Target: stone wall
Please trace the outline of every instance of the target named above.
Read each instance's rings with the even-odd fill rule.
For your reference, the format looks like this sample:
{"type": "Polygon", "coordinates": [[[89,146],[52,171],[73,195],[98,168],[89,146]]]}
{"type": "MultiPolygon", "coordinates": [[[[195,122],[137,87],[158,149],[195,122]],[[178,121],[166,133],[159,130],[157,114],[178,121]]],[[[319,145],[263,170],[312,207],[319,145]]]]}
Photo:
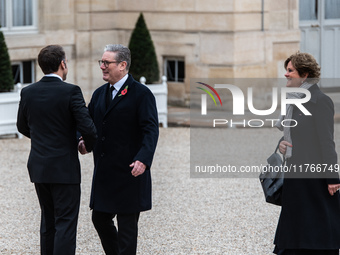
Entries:
{"type": "MultiPolygon", "coordinates": [[[[5,34],[10,54],[12,60],[36,59],[39,50],[47,44],[60,44],[65,48],[69,61],[69,73],[67,81],[77,83],[82,87],[85,96],[88,100],[95,88],[104,83],[97,61],[101,58],[104,46],[110,43],[117,43],[128,45],[131,33],[141,11],[143,13],[155,46],[161,75],[163,75],[164,56],[182,57],[185,61],[185,83],[168,83],[169,103],[188,105],[190,97],[190,78],[258,77],[276,77],[284,75],[282,64],[285,58],[299,49],[300,33],[298,23],[298,7],[297,0],[263,0],[263,7],[262,0],[216,0],[212,2],[204,0],[174,0],[170,2],[166,0],[91,0],[59,0],[58,2],[38,0],[39,4],[39,26],[37,34],[5,34]]],[[[36,75],[39,80],[42,75],[37,65],[36,75]]]]}

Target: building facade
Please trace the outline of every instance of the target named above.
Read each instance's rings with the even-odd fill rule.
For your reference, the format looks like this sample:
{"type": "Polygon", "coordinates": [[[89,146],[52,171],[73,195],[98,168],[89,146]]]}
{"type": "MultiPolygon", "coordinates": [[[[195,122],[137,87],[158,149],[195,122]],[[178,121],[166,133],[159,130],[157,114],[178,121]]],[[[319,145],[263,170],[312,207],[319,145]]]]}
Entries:
{"type": "MultiPolygon", "coordinates": [[[[94,89],[103,83],[101,71],[97,61],[101,58],[104,46],[110,43],[117,43],[128,45],[132,31],[139,15],[142,11],[154,43],[160,69],[160,75],[166,75],[168,79],[168,99],[170,104],[188,105],[190,97],[190,78],[261,78],[284,77],[283,60],[300,49],[299,0],[216,0],[212,2],[204,0],[123,0],[60,0],[56,1],[38,0],[0,0],[0,21],[6,40],[17,81],[24,83],[29,83],[41,78],[42,74],[35,60],[41,48],[49,44],[60,44],[65,48],[69,62],[69,73],[67,81],[78,84],[83,90],[86,99],[88,100],[94,89]]],[[[326,0],[314,0],[321,3],[326,0]]]]}

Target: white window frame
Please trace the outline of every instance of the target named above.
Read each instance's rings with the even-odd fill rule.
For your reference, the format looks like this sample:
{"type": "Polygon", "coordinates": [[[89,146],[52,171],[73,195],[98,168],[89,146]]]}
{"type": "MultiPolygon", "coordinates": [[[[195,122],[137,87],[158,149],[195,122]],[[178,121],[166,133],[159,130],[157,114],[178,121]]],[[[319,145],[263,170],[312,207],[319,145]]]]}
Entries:
{"type": "Polygon", "coordinates": [[[22,61],[15,61],[11,63],[11,66],[17,65],[19,69],[19,75],[20,73],[19,82],[23,85],[27,85],[32,83],[35,82],[35,61],[33,60],[24,60],[22,61]],[[28,82],[29,83],[24,83],[24,69],[23,62],[28,62],[26,61],[31,61],[31,73],[32,81],[28,82]]]}
{"type": "Polygon", "coordinates": [[[32,25],[22,26],[13,26],[13,0],[4,0],[6,5],[6,27],[2,24],[0,24],[1,26],[1,30],[6,34],[10,34],[31,33],[36,33],[38,30],[37,24],[38,16],[37,0],[32,0],[32,25]]]}

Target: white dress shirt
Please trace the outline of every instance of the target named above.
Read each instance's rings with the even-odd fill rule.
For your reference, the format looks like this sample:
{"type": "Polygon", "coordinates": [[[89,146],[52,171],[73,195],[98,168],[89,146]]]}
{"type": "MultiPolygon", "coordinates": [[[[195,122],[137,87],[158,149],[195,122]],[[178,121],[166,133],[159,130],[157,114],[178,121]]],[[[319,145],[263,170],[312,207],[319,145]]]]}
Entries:
{"type": "Polygon", "coordinates": [[[63,81],[62,77],[59,76],[59,75],[52,73],[50,74],[43,75],[46,77],[56,77],[60,79],[62,80],[60,81],[63,81]]]}
{"type": "Polygon", "coordinates": [[[114,84],[115,85],[110,84],[110,87],[114,86],[112,87],[116,88],[112,91],[112,99],[113,99],[124,84],[128,78],[128,74],[126,74],[123,78],[114,84]]]}

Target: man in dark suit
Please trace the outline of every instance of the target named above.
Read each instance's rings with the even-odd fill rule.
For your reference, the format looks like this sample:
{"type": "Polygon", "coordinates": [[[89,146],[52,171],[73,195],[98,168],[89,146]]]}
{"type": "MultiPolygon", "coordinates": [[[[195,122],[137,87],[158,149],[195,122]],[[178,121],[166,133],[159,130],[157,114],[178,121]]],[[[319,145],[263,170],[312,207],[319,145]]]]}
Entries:
{"type": "Polygon", "coordinates": [[[80,181],[81,177],[77,146],[78,145],[77,130],[79,131],[86,142],[86,150],[91,151],[96,138],[96,129],[85,105],[81,89],[77,86],[63,82],[66,78],[68,72],[65,53],[60,45],[49,45],[41,50],[38,57],[38,63],[45,75],[40,81],[22,89],[17,121],[18,131],[31,139],[31,149],[27,165],[31,181],[34,182],[42,213],[40,234],[41,238],[41,254],[48,255],[68,255],[75,254],[76,244],[76,234],[80,200],[80,181]]]}
{"type": "Polygon", "coordinates": [[[98,131],[98,140],[94,148],[94,170],[90,206],[93,211],[92,220],[101,240],[106,255],[121,254],[136,254],[138,221],[140,212],[151,209],[151,180],[150,169],[156,147],[159,132],[158,127],[158,117],[155,100],[151,91],[145,86],[136,81],[128,73],[131,61],[130,51],[127,47],[120,45],[107,45],[99,64],[103,74],[103,80],[108,81],[94,92],[88,108],[98,131]],[[118,232],[112,220],[117,215],[118,232]]]}

